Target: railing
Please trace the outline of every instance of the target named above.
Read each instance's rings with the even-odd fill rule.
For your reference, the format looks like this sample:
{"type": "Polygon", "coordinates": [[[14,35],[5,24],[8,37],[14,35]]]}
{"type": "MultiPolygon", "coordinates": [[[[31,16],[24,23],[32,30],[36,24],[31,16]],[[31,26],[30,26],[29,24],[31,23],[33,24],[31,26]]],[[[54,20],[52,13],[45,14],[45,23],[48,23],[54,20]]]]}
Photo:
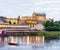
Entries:
{"type": "Polygon", "coordinates": [[[5,32],[39,32],[41,30],[8,30],[5,32]]]}

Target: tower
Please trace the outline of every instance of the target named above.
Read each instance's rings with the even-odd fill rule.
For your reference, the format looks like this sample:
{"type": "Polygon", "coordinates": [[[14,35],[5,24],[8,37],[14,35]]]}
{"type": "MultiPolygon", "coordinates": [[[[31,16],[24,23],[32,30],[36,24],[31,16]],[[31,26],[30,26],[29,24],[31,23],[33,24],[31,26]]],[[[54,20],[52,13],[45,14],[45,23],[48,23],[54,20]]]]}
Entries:
{"type": "Polygon", "coordinates": [[[18,25],[20,22],[20,16],[18,16],[17,23],[18,25]]]}

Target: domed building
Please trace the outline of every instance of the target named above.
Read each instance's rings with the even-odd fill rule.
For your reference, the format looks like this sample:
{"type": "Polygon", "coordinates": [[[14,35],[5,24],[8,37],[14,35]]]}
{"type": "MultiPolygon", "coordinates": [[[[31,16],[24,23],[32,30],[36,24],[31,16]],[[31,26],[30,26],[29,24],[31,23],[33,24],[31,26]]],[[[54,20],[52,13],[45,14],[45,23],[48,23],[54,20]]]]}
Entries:
{"type": "Polygon", "coordinates": [[[38,23],[42,23],[42,22],[46,21],[46,14],[43,12],[33,12],[32,17],[35,17],[38,23]]]}

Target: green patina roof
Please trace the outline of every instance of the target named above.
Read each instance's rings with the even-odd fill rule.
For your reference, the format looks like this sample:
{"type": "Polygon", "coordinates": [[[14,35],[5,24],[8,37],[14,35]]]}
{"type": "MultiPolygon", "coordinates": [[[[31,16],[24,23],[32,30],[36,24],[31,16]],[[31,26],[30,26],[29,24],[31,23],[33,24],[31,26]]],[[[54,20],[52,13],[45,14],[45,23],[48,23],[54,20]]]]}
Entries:
{"type": "Polygon", "coordinates": [[[32,12],[39,15],[46,15],[45,12],[32,12]]]}

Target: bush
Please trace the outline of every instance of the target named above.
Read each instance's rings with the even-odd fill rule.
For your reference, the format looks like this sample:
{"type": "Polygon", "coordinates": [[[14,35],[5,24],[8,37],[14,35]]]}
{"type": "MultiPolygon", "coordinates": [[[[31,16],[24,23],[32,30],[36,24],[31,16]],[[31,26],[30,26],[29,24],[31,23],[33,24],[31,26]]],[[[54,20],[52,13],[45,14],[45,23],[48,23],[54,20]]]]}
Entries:
{"type": "Polygon", "coordinates": [[[46,21],[42,24],[44,25],[46,31],[60,31],[60,21],[53,22],[55,21],[52,20],[50,21],[46,21]]]}
{"type": "Polygon", "coordinates": [[[35,35],[39,36],[43,36],[47,33],[43,32],[39,32],[35,35]]]}
{"type": "Polygon", "coordinates": [[[60,31],[60,27],[59,29],[57,26],[50,27],[52,26],[49,26],[45,28],[45,30],[50,31],[60,31]]]}

